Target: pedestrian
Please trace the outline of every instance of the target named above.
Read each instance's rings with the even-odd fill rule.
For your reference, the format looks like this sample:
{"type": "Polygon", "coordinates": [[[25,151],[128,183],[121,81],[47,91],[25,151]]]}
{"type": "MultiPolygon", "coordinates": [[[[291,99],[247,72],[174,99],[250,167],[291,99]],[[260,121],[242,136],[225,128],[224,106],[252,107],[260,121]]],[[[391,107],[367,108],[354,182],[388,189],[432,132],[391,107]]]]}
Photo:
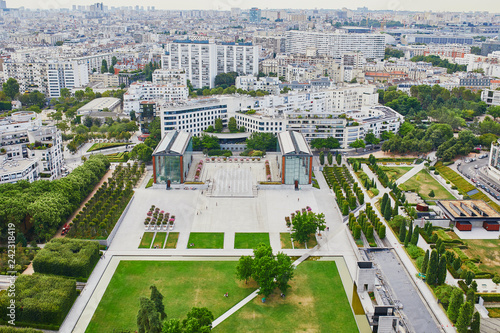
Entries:
{"type": "Polygon", "coordinates": [[[299,197],[298,200],[299,202],[299,197]]]}

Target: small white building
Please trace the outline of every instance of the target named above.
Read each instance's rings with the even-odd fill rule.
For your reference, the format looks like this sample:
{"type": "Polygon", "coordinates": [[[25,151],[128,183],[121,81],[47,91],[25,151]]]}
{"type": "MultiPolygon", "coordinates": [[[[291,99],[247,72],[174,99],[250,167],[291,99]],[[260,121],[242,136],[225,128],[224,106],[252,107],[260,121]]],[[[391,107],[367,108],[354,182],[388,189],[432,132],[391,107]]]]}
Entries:
{"type": "Polygon", "coordinates": [[[93,112],[104,112],[102,111],[111,112],[119,112],[121,109],[121,100],[117,98],[111,97],[105,97],[101,98],[97,98],[91,101],[79,109],[78,108],[77,115],[87,115],[93,112]]]}

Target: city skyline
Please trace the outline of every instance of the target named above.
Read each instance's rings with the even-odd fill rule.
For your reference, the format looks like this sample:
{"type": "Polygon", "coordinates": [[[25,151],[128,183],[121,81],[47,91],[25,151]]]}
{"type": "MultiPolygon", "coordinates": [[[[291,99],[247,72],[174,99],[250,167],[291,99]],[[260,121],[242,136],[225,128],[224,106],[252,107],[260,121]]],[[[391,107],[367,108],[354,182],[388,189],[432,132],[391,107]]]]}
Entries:
{"type": "MultiPolygon", "coordinates": [[[[369,3],[368,5],[366,1],[356,0],[352,1],[342,0],[334,3],[324,0],[318,0],[307,3],[308,7],[305,7],[303,1],[293,0],[285,1],[279,0],[273,2],[273,7],[269,7],[269,2],[261,0],[250,1],[240,0],[218,0],[209,2],[197,0],[185,1],[181,3],[167,3],[156,0],[151,0],[144,2],[139,5],[144,7],[153,6],[157,9],[170,10],[228,10],[235,7],[245,9],[253,7],[257,7],[261,9],[303,9],[307,10],[316,9],[337,9],[346,8],[354,10],[359,7],[366,7],[370,10],[420,11],[449,12],[468,12],[487,11],[491,13],[500,13],[500,3],[495,0],[488,0],[478,3],[446,1],[437,2],[429,0],[424,0],[417,2],[413,2],[406,0],[377,0],[369,3]]],[[[7,7],[12,8],[22,7],[36,9],[70,8],[74,5],[85,6],[98,2],[93,0],[84,0],[76,2],[68,0],[26,0],[14,3],[12,0],[7,0],[7,7]]],[[[102,3],[106,6],[113,7],[130,6],[136,6],[138,2],[129,0],[109,0],[102,3]]]]}

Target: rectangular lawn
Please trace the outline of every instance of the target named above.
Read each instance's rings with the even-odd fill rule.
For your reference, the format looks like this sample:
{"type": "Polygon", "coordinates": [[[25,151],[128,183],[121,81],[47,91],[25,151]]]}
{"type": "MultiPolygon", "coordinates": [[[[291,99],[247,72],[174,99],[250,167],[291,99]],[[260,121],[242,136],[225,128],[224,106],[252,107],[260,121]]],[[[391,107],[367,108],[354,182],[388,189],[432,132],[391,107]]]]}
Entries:
{"type": "Polygon", "coordinates": [[[176,248],[178,239],[179,237],[179,232],[169,232],[168,236],[167,241],[165,244],[165,248],[176,248]]]}
{"type": "Polygon", "coordinates": [[[153,240],[154,234],[154,232],[145,232],[142,237],[141,242],[139,246],[139,248],[150,248],[153,240]]]}
{"type": "Polygon", "coordinates": [[[163,247],[167,233],[165,232],[157,232],[152,247],[155,248],[155,247],[160,249],[163,248],[163,247]]]}
{"type": "Polygon", "coordinates": [[[399,186],[402,190],[407,191],[412,191],[416,192],[425,200],[452,200],[457,199],[440,184],[425,170],[422,170],[414,176],[399,186]],[[429,194],[432,189],[435,195],[434,197],[430,197],[429,194]]]}
{"type": "Polygon", "coordinates": [[[403,175],[412,169],[412,167],[393,167],[381,166],[381,168],[387,175],[390,181],[394,181],[398,179],[403,175]]]}
{"type": "Polygon", "coordinates": [[[188,248],[199,249],[223,249],[224,241],[224,233],[215,233],[195,232],[191,232],[188,243],[188,248]],[[193,246],[190,245],[193,244],[193,246]]]}
{"type": "Polygon", "coordinates": [[[480,258],[481,262],[476,264],[480,270],[491,273],[496,274],[500,274],[500,240],[496,239],[475,240],[469,239],[467,240],[468,248],[463,250],[465,254],[469,256],[469,258],[480,258]]]}
{"type": "Polygon", "coordinates": [[[280,233],[280,237],[281,247],[283,249],[292,249],[291,235],[287,232],[288,233],[280,233]]]}
{"type": "Polygon", "coordinates": [[[235,237],[234,248],[237,249],[255,249],[259,244],[263,243],[268,246],[270,245],[269,233],[235,233],[235,237]]]}
{"type": "Polygon", "coordinates": [[[136,318],[139,305],[139,297],[150,297],[150,285],[155,284],[164,297],[165,312],[169,318],[175,318],[184,319],[187,312],[193,307],[207,307],[213,313],[216,318],[254,291],[256,286],[252,284],[245,285],[244,281],[238,281],[235,276],[237,261],[212,262],[206,261],[197,262],[185,261],[121,261],[107,288],[99,305],[94,314],[86,332],[93,333],[137,331],[136,318]],[[224,297],[225,293],[229,293],[229,297],[224,297]]]}
{"type": "Polygon", "coordinates": [[[285,299],[280,298],[278,293],[274,294],[267,298],[266,303],[262,303],[260,296],[256,298],[216,327],[214,332],[295,332],[340,332],[344,333],[359,332],[335,262],[331,261],[305,261],[297,267],[294,278],[290,283],[291,287],[285,299]]]}

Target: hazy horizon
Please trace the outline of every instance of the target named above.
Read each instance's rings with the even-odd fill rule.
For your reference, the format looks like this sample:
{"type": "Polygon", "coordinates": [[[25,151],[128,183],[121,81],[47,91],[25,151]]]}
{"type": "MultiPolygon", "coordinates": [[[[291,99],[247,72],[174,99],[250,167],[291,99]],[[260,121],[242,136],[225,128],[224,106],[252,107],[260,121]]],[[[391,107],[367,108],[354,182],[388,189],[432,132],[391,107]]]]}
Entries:
{"type": "Polygon", "coordinates": [[[79,1],[63,0],[25,0],[19,1],[7,0],[7,8],[17,8],[22,7],[34,9],[70,8],[74,5],[80,5],[84,6],[93,4],[97,2],[101,2],[106,6],[112,7],[131,6],[155,6],[156,9],[175,10],[192,10],[196,9],[205,10],[228,10],[235,7],[245,9],[253,7],[257,7],[261,9],[302,9],[306,10],[319,9],[340,9],[344,7],[353,10],[359,7],[366,7],[370,10],[422,11],[447,12],[466,12],[487,11],[491,13],[500,13],[500,1],[496,0],[486,0],[474,4],[468,1],[440,1],[422,0],[417,2],[405,0],[375,0],[370,2],[357,0],[341,0],[333,2],[324,0],[307,1],[308,7],[304,7],[304,1],[292,0],[276,0],[272,2],[273,7],[269,7],[269,1],[259,0],[214,0],[210,1],[192,0],[180,2],[167,2],[156,0],[141,1],[140,3],[130,0],[110,0],[106,1],[86,0],[79,1]]]}

